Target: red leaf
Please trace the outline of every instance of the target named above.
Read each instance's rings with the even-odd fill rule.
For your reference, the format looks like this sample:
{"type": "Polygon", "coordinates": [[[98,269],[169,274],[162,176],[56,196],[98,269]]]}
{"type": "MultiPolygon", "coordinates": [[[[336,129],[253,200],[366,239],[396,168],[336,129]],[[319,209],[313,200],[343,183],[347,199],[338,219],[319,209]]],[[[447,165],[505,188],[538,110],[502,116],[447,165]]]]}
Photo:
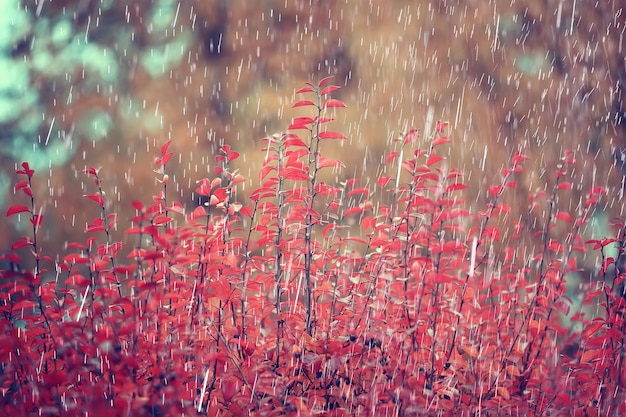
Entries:
{"type": "MultiPolygon", "coordinates": [[[[162,145],[161,150],[161,154],[163,157],[166,155],[169,145],[170,147],[171,141],[172,140],[169,140],[162,145]]],[[[166,163],[162,164],[165,165],[165,164],[166,163]]]]}
{"type": "Polygon", "coordinates": [[[446,187],[446,193],[453,192],[453,191],[462,190],[468,188],[468,186],[462,183],[454,183],[456,184],[452,184],[446,187]]]}
{"type": "Polygon", "coordinates": [[[345,108],[347,107],[342,101],[334,99],[329,99],[324,102],[323,108],[331,108],[338,107],[345,108]]]}
{"type": "Polygon", "coordinates": [[[86,197],[98,203],[101,207],[104,206],[104,201],[102,197],[98,194],[94,194],[90,195],[86,195],[83,197],[86,197]]]}
{"type": "Polygon", "coordinates": [[[389,164],[400,154],[396,151],[391,151],[389,155],[386,158],[386,164],[389,164]]]}
{"type": "Polygon", "coordinates": [[[211,192],[211,183],[209,179],[205,178],[198,181],[199,186],[196,188],[195,193],[202,196],[209,196],[211,192]]]}
{"type": "MultiPolygon", "coordinates": [[[[67,380],[67,375],[65,370],[61,370],[59,371],[54,371],[47,373],[43,373],[43,379],[47,387],[59,386],[67,380]]],[[[32,332],[30,337],[34,337],[32,334],[32,332]]]]}
{"type": "Polygon", "coordinates": [[[367,197],[369,197],[370,193],[370,191],[366,188],[360,187],[352,190],[347,193],[346,196],[349,196],[347,197],[357,194],[362,194],[367,197]]]}
{"type": "Polygon", "coordinates": [[[548,249],[553,252],[558,253],[562,252],[563,250],[563,246],[562,244],[555,240],[551,240],[548,245],[548,249]]]}
{"type": "Polygon", "coordinates": [[[308,93],[313,92],[313,89],[310,87],[303,87],[296,91],[297,95],[299,93],[308,93]]]}
{"type": "Polygon", "coordinates": [[[570,182],[562,182],[564,183],[560,183],[557,188],[559,189],[557,190],[564,190],[562,189],[568,190],[572,189],[572,186],[570,182]]]}
{"type": "Polygon", "coordinates": [[[162,166],[166,166],[168,163],[173,154],[171,152],[164,155],[163,156],[161,160],[161,164],[162,166]]]}
{"type": "Polygon", "coordinates": [[[24,299],[20,301],[19,301],[12,306],[14,312],[19,312],[17,311],[23,310],[27,311],[34,310],[35,306],[35,304],[33,300],[28,299],[24,299]]]}
{"type": "Polygon", "coordinates": [[[352,207],[344,212],[344,216],[347,216],[353,214],[359,214],[363,213],[363,209],[360,207],[352,207]]]}
{"type": "Polygon", "coordinates": [[[208,286],[212,291],[212,295],[218,298],[224,303],[228,302],[232,292],[231,288],[227,281],[223,280],[218,280],[220,281],[215,281],[208,284],[208,286]]]}
{"type": "Polygon", "coordinates": [[[529,158],[518,152],[516,152],[512,158],[512,163],[515,165],[517,165],[529,159],[529,158]]]}
{"type": "Polygon", "coordinates": [[[301,169],[295,168],[287,168],[282,171],[282,175],[285,179],[294,180],[302,180],[307,181],[310,179],[309,178],[308,174],[301,169]]]}
{"type": "Polygon", "coordinates": [[[384,187],[394,178],[390,176],[383,176],[385,177],[380,177],[377,181],[379,186],[382,187],[384,187]]]}
{"type": "Polygon", "coordinates": [[[267,165],[262,168],[261,169],[259,173],[259,179],[262,181],[272,170],[276,170],[276,168],[270,165],[267,165]]]}
{"type": "Polygon", "coordinates": [[[510,207],[509,205],[502,203],[504,204],[499,204],[494,207],[494,211],[496,211],[502,213],[509,213],[510,211],[510,207]]]}
{"type": "Polygon", "coordinates": [[[8,208],[6,215],[7,217],[10,216],[20,213],[25,212],[29,212],[30,210],[27,206],[21,205],[14,205],[8,208]]]}
{"type": "Polygon", "coordinates": [[[105,231],[106,229],[105,228],[102,224],[102,220],[100,219],[95,219],[92,223],[88,225],[86,229],[86,233],[88,233],[100,231],[105,231]]]}
{"type": "Polygon", "coordinates": [[[253,212],[253,208],[250,206],[243,206],[239,211],[240,214],[242,215],[250,218],[252,216],[253,212]]]}
{"type": "Polygon", "coordinates": [[[347,137],[341,133],[329,131],[323,131],[325,132],[320,132],[319,135],[318,135],[320,139],[336,139],[343,140],[347,139],[347,137]]]}
{"type": "Polygon", "coordinates": [[[482,238],[486,237],[496,242],[500,240],[500,231],[498,227],[494,226],[489,226],[484,229],[483,235],[482,238]]]}
{"type": "Polygon", "coordinates": [[[217,198],[219,202],[223,202],[225,200],[226,196],[226,188],[217,188],[214,192],[212,198],[213,196],[217,198]]]}
{"type": "Polygon", "coordinates": [[[602,246],[601,241],[599,240],[595,240],[589,240],[585,241],[585,244],[593,244],[593,250],[597,250],[601,248],[602,246]]]}
{"type": "Polygon", "coordinates": [[[241,387],[238,380],[234,378],[230,378],[222,381],[222,393],[225,403],[229,403],[236,393],[238,393],[241,387]]]}
{"type": "Polygon", "coordinates": [[[33,194],[28,181],[24,181],[17,183],[14,187],[14,191],[21,190],[27,195],[32,198],[33,194]]]}
{"type": "Polygon", "coordinates": [[[445,144],[450,142],[450,139],[447,137],[438,137],[432,142],[432,146],[434,147],[440,145],[445,144]]]}
{"type": "Polygon", "coordinates": [[[287,147],[288,146],[301,147],[306,148],[307,146],[300,138],[296,137],[295,138],[291,138],[282,143],[284,144],[283,145],[287,147]]]}
{"type": "Polygon", "coordinates": [[[18,241],[14,242],[12,246],[11,247],[12,250],[16,250],[25,246],[31,245],[34,243],[29,238],[23,237],[24,238],[20,238],[18,241]]]}
{"type": "Polygon", "coordinates": [[[555,216],[557,219],[565,221],[571,223],[572,221],[571,215],[567,212],[560,212],[555,215],[555,216]]]}
{"type": "Polygon", "coordinates": [[[73,264],[83,264],[88,263],[88,259],[86,257],[82,256],[79,254],[74,253],[66,256],[63,258],[63,262],[73,264]]]}
{"type": "Polygon", "coordinates": [[[433,152],[428,159],[426,163],[427,166],[429,167],[438,162],[442,161],[444,158],[438,156],[433,152]]]}
{"type": "Polygon", "coordinates": [[[318,157],[318,168],[331,167],[345,167],[345,166],[341,161],[322,157],[318,157]]]}
{"type": "Polygon", "coordinates": [[[225,145],[222,149],[225,154],[228,161],[229,162],[233,161],[239,158],[240,154],[238,152],[231,150],[231,147],[227,145],[225,145]]]}
{"type": "Polygon", "coordinates": [[[404,135],[403,145],[413,142],[419,138],[419,130],[414,128],[410,130],[404,135]]]}
{"type": "Polygon", "coordinates": [[[488,188],[489,193],[494,196],[498,196],[501,191],[505,188],[500,185],[496,185],[498,186],[492,186],[488,188]]]}
{"type": "Polygon", "coordinates": [[[441,133],[442,133],[449,123],[447,122],[437,121],[436,126],[436,132],[441,133]]]}
{"type": "Polygon", "coordinates": [[[35,227],[39,227],[43,221],[44,217],[43,215],[33,215],[31,219],[30,220],[31,224],[35,227]]]}
{"type": "Polygon", "coordinates": [[[86,246],[82,244],[74,242],[71,242],[67,244],[67,247],[70,248],[74,249],[85,250],[86,248],[86,246]]]}
{"type": "Polygon", "coordinates": [[[27,181],[23,181],[16,184],[15,183],[14,190],[18,190],[29,187],[29,182],[27,181]]]}
{"type": "Polygon", "coordinates": [[[604,322],[600,319],[596,319],[590,323],[587,324],[583,330],[581,337],[582,340],[588,340],[598,331],[605,326],[604,322]]]}
{"type": "Polygon", "coordinates": [[[302,100],[293,104],[292,107],[293,108],[305,106],[315,106],[315,103],[309,100],[302,100]]]}
{"type": "Polygon", "coordinates": [[[321,95],[323,96],[328,94],[339,89],[340,89],[340,87],[333,85],[329,85],[322,90],[320,94],[321,95]]]}
{"type": "Polygon", "coordinates": [[[34,173],[34,170],[30,169],[28,162],[23,162],[21,165],[23,169],[19,170],[16,171],[17,174],[22,174],[27,175],[31,179],[34,173]]]}
{"type": "Polygon", "coordinates": [[[298,117],[292,120],[292,122],[288,128],[288,130],[304,129],[308,129],[308,125],[314,122],[314,119],[309,117],[298,117]]]}
{"type": "Polygon", "coordinates": [[[319,87],[321,87],[330,81],[335,76],[327,76],[319,81],[318,86],[319,87]]]}

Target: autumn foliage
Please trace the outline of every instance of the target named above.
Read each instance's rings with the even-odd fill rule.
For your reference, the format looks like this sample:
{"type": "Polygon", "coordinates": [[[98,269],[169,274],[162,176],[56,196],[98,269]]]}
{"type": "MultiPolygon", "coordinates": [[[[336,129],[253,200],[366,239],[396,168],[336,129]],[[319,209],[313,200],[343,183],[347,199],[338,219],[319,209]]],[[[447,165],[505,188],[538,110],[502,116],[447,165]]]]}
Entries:
{"type": "Polygon", "coordinates": [[[527,157],[517,152],[489,189],[490,201],[482,210],[472,210],[462,196],[464,172],[448,167],[440,149],[448,145],[447,124],[441,121],[427,138],[416,129],[404,133],[386,155],[376,184],[363,184],[356,178],[330,185],[321,179],[343,168],[343,162],[323,156],[325,143],[347,138],[332,128],[333,116],[346,104],[329,96],[337,87],[327,78],[298,90],[301,100],[294,103],[308,114],[293,118],[285,133],[265,138],[258,187],[246,202],[237,200],[237,186],[246,181],[232,165],[240,155],[226,144],[215,157],[214,178],[198,179],[195,192],[205,202],[191,211],[170,197],[175,180],[168,175],[169,142],[163,144],[153,167],[162,187],[150,202],[133,201],[134,217],[122,220],[110,211],[101,185],[108,173],[88,167],[83,173],[94,183],[85,205],[96,217],[85,229],[85,240],[68,244],[74,253],[59,259],[52,248],[37,243],[44,214],[30,190],[38,175],[25,162],[17,171],[22,180],[14,186],[16,197],[6,214],[27,225],[28,232],[3,259],[8,267],[0,272],[0,415],[244,416],[317,415],[347,416],[488,415],[616,415],[626,413],[623,274],[615,257],[604,256],[607,245],[616,245],[621,256],[626,248],[626,229],[622,220],[615,221],[616,237],[585,241],[581,232],[605,192],[595,187],[571,213],[556,209],[559,196],[573,187],[568,178],[576,154],[567,151],[555,169],[556,181],[551,190],[530,193],[526,218],[509,218],[505,194],[514,187],[527,157]],[[595,317],[575,310],[565,293],[568,276],[577,271],[577,258],[587,251],[599,251],[602,261],[598,286],[592,286],[583,304],[600,306],[595,317]],[[524,246],[530,214],[543,213],[543,228],[535,237],[542,245],[533,251],[524,246]],[[558,225],[570,231],[561,241],[552,237],[551,230],[558,225]],[[111,231],[123,228],[128,238],[114,242],[111,231]],[[34,257],[34,270],[19,267],[24,257],[34,257]]]}

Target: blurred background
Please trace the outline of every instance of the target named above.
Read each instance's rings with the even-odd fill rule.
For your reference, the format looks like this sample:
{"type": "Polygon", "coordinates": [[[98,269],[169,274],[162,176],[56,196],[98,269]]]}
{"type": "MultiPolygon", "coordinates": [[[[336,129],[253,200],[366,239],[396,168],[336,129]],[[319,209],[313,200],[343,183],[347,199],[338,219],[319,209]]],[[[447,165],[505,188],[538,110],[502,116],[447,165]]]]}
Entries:
{"type": "MultiPolygon", "coordinates": [[[[463,169],[470,187],[466,195],[471,206],[479,209],[486,200],[487,187],[499,181],[500,172],[517,149],[531,157],[513,195],[508,197],[514,220],[527,213],[528,191],[550,190],[560,155],[568,148],[576,151],[573,193],[558,203],[575,214],[590,185],[607,186],[610,190],[601,212],[596,213],[594,228],[605,234],[611,217],[623,215],[624,175],[626,171],[625,35],[626,11],[621,1],[531,0],[450,1],[354,0],[200,0],[0,0],[0,204],[4,211],[13,200],[14,167],[27,160],[36,171],[36,196],[46,218],[40,234],[51,255],[71,241],[86,241],[82,233],[86,223],[99,215],[97,206],[81,195],[95,193],[95,186],[80,170],[100,166],[105,188],[123,229],[134,212],[130,202],[140,199],[146,202],[160,190],[152,166],[161,144],[170,139],[175,156],[170,164],[170,176],[177,185],[175,192],[180,202],[193,209],[195,181],[212,174],[213,158],[220,144],[227,143],[243,155],[236,167],[255,183],[263,156],[261,138],[284,130],[297,113],[290,107],[301,84],[334,74],[333,83],[342,87],[334,97],[343,100],[349,108],[339,110],[333,128],[349,136],[342,144],[324,144],[325,155],[343,160],[347,167],[337,174],[337,180],[355,177],[374,184],[393,141],[404,130],[419,128],[426,143],[438,118],[449,122],[448,166],[463,169]]],[[[5,253],[26,224],[1,217],[0,253],[5,253]]],[[[542,211],[531,224],[540,230],[542,211]]],[[[248,182],[241,191],[243,198],[254,184],[248,182]]]]}

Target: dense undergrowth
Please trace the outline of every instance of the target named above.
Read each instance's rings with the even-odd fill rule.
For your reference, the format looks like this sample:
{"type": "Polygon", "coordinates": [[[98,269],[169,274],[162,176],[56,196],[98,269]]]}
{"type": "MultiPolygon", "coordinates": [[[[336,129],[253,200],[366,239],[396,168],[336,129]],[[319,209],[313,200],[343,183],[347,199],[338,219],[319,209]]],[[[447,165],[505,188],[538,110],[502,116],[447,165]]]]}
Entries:
{"type": "Polygon", "coordinates": [[[626,241],[624,222],[616,221],[616,238],[584,241],[581,232],[605,190],[593,188],[574,213],[558,210],[555,202],[572,187],[568,178],[575,154],[567,151],[556,169],[556,181],[551,190],[530,195],[529,212],[541,207],[545,227],[532,239],[542,242],[536,251],[527,247],[527,219],[509,219],[505,193],[515,187],[526,157],[513,153],[509,166],[489,189],[490,201],[482,210],[473,211],[463,198],[463,173],[447,166],[438,153],[449,142],[446,123],[439,122],[431,138],[414,129],[400,136],[387,156],[374,192],[356,178],[333,185],[320,180],[321,171],[342,169],[342,162],[321,156],[326,141],[346,139],[344,135],[330,129],[332,114],[346,105],[328,95],[338,88],[327,78],[298,90],[305,98],[293,105],[310,113],[293,119],[286,133],[266,138],[259,186],[246,202],[236,200],[236,186],[246,180],[231,165],[240,155],[226,144],[215,158],[215,177],[198,180],[196,192],[206,203],[188,212],[168,195],[174,180],[168,176],[169,142],[163,144],[154,168],[162,187],[151,202],[132,201],[136,216],[121,220],[111,211],[101,187],[108,174],[89,167],[85,173],[94,183],[85,208],[93,207],[95,218],[86,228],[84,241],[70,243],[73,253],[59,260],[53,247],[42,247],[37,239],[44,217],[31,189],[38,175],[25,163],[20,167],[15,199],[7,214],[30,224],[30,234],[13,244],[13,252],[2,256],[9,268],[0,272],[0,415],[125,415],[129,416],[200,415],[375,415],[386,416],[443,415],[615,415],[626,413],[622,271],[603,249],[613,243],[622,255],[626,241]],[[601,314],[594,318],[572,310],[573,303],[565,294],[566,277],[577,270],[577,256],[590,249],[601,252],[600,285],[584,297],[586,305],[601,303],[601,314]],[[34,270],[24,271],[18,267],[25,256],[34,256],[34,270]],[[557,239],[551,232],[557,224],[568,229],[565,239],[557,239]],[[113,242],[111,231],[123,227],[128,239],[113,242]]]}

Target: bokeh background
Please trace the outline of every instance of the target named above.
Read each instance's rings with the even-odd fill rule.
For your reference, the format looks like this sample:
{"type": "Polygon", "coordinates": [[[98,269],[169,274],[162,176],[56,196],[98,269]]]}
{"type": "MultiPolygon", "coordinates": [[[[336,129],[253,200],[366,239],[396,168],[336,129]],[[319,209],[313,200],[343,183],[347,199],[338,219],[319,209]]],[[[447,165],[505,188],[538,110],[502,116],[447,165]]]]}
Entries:
{"type": "MultiPolygon", "coordinates": [[[[349,106],[338,113],[334,128],[349,136],[346,142],[326,146],[324,151],[347,164],[337,179],[357,177],[374,184],[393,141],[401,132],[417,126],[428,139],[436,119],[449,121],[449,165],[463,170],[470,187],[466,195],[471,206],[479,207],[485,202],[487,186],[495,183],[514,151],[520,150],[531,157],[516,193],[509,197],[512,219],[527,213],[527,190],[550,189],[559,157],[566,148],[577,151],[573,193],[558,204],[575,212],[590,184],[609,187],[603,210],[596,213],[593,227],[600,234],[608,232],[608,220],[623,213],[624,174],[626,170],[625,36],[626,12],[620,1],[532,0],[448,0],[416,1],[390,0],[198,0],[0,0],[0,203],[5,211],[12,198],[13,169],[26,159],[37,172],[36,194],[46,219],[40,236],[53,255],[71,241],[84,241],[84,224],[99,215],[96,205],[81,196],[95,192],[92,182],[79,172],[86,167],[100,167],[112,210],[118,212],[122,226],[132,216],[131,201],[146,200],[159,191],[152,165],[160,145],[171,138],[174,157],[169,174],[177,185],[175,192],[182,203],[193,208],[195,181],[210,174],[216,149],[225,142],[243,155],[237,167],[254,182],[263,157],[261,138],[285,129],[296,114],[290,107],[301,84],[334,74],[334,83],[342,87],[337,96],[349,106]]],[[[14,239],[22,234],[20,223],[1,218],[0,254],[6,252],[14,239]]],[[[241,198],[252,188],[251,182],[241,190],[241,198]]],[[[541,213],[531,225],[541,228],[541,213]]]]}

